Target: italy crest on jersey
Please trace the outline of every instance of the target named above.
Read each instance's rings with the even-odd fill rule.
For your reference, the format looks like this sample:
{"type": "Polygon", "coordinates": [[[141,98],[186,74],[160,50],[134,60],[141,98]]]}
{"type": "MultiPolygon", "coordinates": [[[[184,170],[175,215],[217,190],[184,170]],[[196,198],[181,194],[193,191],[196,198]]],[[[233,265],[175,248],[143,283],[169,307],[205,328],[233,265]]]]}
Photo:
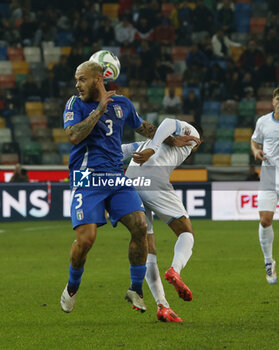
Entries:
{"type": "Polygon", "coordinates": [[[117,117],[117,118],[121,119],[123,116],[123,112],[121,106],[117,105],[113,105],[114,110],[117,117]]]}

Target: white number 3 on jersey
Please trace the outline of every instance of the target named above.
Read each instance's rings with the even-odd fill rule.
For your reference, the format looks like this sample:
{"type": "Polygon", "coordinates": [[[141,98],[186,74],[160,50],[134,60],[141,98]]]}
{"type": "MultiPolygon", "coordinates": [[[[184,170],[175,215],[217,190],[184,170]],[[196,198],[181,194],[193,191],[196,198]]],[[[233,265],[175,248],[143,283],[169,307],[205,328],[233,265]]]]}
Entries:
{"type": "Polygon", "coordinates": [[[113,131],[113,121],[109,119],[104,122],[107,123],[107,126],[109,130],[105,135],[108,136],[112,135],[113,131]]]}

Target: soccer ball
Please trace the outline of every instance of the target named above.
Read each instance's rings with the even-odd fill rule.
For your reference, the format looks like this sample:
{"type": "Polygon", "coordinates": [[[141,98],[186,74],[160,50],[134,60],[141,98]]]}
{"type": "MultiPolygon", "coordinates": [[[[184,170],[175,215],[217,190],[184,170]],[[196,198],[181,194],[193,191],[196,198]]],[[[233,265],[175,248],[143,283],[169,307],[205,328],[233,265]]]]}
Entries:
{"type": "Polygon", "coordinates": [[[116,80],[120,73],[120,70],[121,66],[118,57],[111,52],[107,50],[101,50],[96,52],[90,57],[89,61],[93,61],[100,64],[103,68],[104,70],[103,74],[104,80],[116,80]]]}

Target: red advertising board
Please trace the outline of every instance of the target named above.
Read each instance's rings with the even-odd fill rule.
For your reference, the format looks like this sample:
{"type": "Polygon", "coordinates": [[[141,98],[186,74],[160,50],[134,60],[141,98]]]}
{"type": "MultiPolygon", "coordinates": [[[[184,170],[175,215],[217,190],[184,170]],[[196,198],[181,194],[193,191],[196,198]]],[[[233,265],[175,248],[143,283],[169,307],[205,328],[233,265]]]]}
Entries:
{"type": "MultiPolygon", "coordinates": [[[[27,171],[29,178],[30,182],[47,182],[45,181],[58,182],[64,181],[69,177],[69,173],[68,170],[29,170],[27,171]]],[[[15,171],[9,170],[0,170],[0,182],[9,182],[9,181],[12,176],[14,172],[15,171]]]]}

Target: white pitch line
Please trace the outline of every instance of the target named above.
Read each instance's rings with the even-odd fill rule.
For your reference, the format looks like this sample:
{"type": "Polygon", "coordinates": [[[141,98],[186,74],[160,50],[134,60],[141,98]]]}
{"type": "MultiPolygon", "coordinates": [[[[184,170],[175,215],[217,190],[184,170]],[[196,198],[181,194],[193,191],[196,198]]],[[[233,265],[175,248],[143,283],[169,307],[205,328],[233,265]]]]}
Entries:
{"type": "Polygon", "coordinates": [[[6,231],[4,230],[0,230],[0,233],[4,233],[6,231]]]}
{"type": "Polygon", "coordinates": [[[22,231],[28,231],[43,230],[48,230],[53,228],[62,227],[64,226],[61,225],[56,225],[52,226],[37,226],[33,227],[23,228],[22,231]]]}

